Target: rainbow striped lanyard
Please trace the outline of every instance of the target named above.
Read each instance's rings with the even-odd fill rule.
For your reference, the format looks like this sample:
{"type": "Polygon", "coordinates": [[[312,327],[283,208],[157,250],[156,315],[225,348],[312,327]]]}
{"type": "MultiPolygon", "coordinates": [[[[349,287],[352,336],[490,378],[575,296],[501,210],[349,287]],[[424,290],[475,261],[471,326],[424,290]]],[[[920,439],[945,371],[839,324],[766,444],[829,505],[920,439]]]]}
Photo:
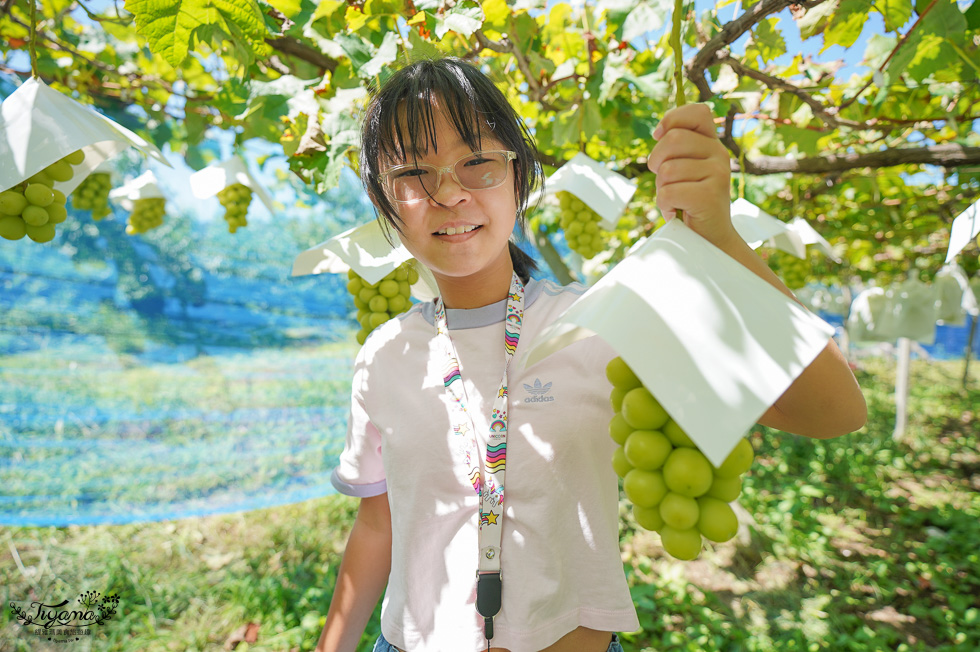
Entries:
{"type": "Polygon", "coordinates": [[[492,407],[487,445],[485,479],[480,470],[481,462],[472,415],[467,410],[464,389],[457,355],[449,333],[444,304],[439,297],[435,301],[435,323],[446,357],[444,384],[454,400],[455,409],[451,410],[451,421],[454,434],[452,448],[457,459],[464,460],[472,486],[481,497],[479,516],[479,558],[477,608],[486,619],[487,640],[492,639],[492,618],[500,607],[500,557],[504,493],[504,481],[506,468],[508,369],[518,344],[522,325],[525,289],[520,279],[514,272],[507,300],[504,327],[505,362],[501,383],[492,407]],[[487,584],[493,584],[489,599],[485,590],[487,584]],[[488,605],[481,609],[481,596],[488,605]],[[488,608],[494,613],[483,613],[488,608]]]}

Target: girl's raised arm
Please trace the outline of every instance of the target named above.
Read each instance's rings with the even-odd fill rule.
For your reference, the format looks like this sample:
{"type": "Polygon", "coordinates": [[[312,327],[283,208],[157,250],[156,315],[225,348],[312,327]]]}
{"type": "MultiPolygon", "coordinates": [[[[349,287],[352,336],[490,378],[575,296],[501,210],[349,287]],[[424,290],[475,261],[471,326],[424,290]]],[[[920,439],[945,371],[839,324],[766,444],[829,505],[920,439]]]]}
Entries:
{"type": "MultiPolygon", "coordinates": [[[[684,223],[761,278],[795,301],[794,295],[735,231],[730,218],[730,167],[728,151],[718,139],[710,110],[704,104],[690,104],[668,111],[653,135],[659,140],[648,158],[648,166],[657,176],[657,205],[667,219],[672,219],[678,210],[683,211],[684,223]]],[[[866,423],[867,409],[862,392],[842,353],[831,338],[826,347],[759,421],[762,425],[813,438],[831,438],[857,430],[866,423]]]]}

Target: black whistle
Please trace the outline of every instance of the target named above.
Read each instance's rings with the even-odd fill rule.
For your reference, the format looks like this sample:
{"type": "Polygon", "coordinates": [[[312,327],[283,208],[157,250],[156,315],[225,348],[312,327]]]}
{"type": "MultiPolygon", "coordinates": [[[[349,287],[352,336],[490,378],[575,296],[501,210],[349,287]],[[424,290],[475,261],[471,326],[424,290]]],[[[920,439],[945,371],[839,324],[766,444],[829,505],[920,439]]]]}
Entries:
{"type": "Polygon", "coordinates": [[[502,580],[500,572],[491,572],[489,573],[478,573],[476,606],[479,614],[484,617],[485,636],[488,641],[493,638],[493,617],[499,612],[501,605],[502,580]]]}

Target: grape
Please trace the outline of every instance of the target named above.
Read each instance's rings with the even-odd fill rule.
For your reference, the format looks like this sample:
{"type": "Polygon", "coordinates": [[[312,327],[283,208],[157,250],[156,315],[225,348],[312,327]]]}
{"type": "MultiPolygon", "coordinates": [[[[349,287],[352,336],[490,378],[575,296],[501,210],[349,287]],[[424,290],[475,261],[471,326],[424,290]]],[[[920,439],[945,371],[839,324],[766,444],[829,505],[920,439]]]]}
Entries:
{"type": "Polygon", "coordinates": [[[557,193],[561,208],[561,215],[558,223],[565,232],[566,240],[570,248],[586,258],[592,258],[599,252],[605,249],[607,237],[600,233],[599,221],[601,217],[576,196],[570,192],[562,191],[557,193]]]}
{"type": "Polygon", "coordinates": [[[709,490],[713,479],[712,466],[706,457],[698,450],[694,448],[677,448],[672,451],[664,464],[664,478],[671,491],[693,498],[703,495],[709,490]]]}
{"type": "Polygon", "coordinates": [[[634,517],[639,527],[660,533],[664,550],[676,559],[693,560],[699,555],[704,539],[720,543],[730,540],[738,530],[738,519],[728,503],[738,499],[742,486],[741,475],[748,471],[755,456],[748,439],[741,439],[719,468],[714,467],[690,438],[669,415],[622,359],[617,357],[606,366],[606,376],[613,385],[610,401],[616,411],[609,424],[609,435],[618,445],[612,457],[613,470],[623,481],[623,491],[633,506],[634,517]]]}
{"type": "Polygon", "coordinates": [[[623,389],[627,391],[639,387],[642,383],[623,360],[619,357],[615,357],[606,365],[606,375],[608,380],[612,383],[614,387],[623,389]]]}
{"type": "Polygon", "coordinates": [[[647,530],[654,531],[659,531],[663,528],[665,524],[660,512],[659,508],[649,508],[633,505],[632,511],[635,519],[640,526],[647,530]]]}
{"type": "Polygon", "coordinates": [[[20,216],[23,210],[28,204],[27,200],[22,193],[12,190],[8,190],[0,193],[0,213],[10,216],[20,216]]]}
{"type": "Polygon", "coordinates": [[[620,412],[616,412],[609,425],[609,432],[612,439],[619,445],[625,445],[627,439],[634,430],[626,421],[620,412]]]}
{"type": "Polygon", "coordinates": [[[219,191],[217,195],[221,204],[225,209],[224,218],[228,224],[229,233],[235,233],[238,228],[247,226],[246,214],[252,199],[252,188],[240,183],[234,183],[219,191]]]}
{"type": "Polygon", "coordinates": [[[647,471],[634,468],[627,473],[623,480],[624,491],[632,503],[645,507],[653,507],[659,504],[668,491],[663,475],[660,471],[647,471]]]}
{"type": "Polygon", "coordinates": [[[670,490],[660,502],[659,508],[661,517],[668,526],[681,530],[693,527],[698,523],[699,509],[697,501],[693,498],[670,490]]]}
{"type": "Polygon", "coordinates": [[[72,204],[74,209],[91,211],[93,220],[99,221],[110,214],[109,201],[108,195],[111,189],[111,177],[109,173],[99,172],[88,175],[72,193],[72,204]]]}
{"type": "MultiPolygon", "coordinates": [[[[614,453],[612,461],[614,470],[619,477],[624,478],[633,468],[632,466],[626,458],[623,446],[619,446],[614,453]]],[[[0,220],[0,228],[2,228],[2,220],[0,220]]]]}
{"type": "Polygon", "coordinates": [[[812,271],[809,259],[801,259],[779,250],[771,252],[768,256],[768,263],[773,270],[790,289],[798,289],[805,286],[812,271]]]}
{"type": "Polygon", "coordinates": [[[406,261],[378,282],[373,284],[368,283],[353,270],[348,271],[347,291],[353,296],[354,304],[358,311],[357,320],[361,327],[356,336],[358,343],[363,345],[369,333],[392,317],[408,310],[411,306],[410,284],[418,281],[418,273],[413,267],[413,261],[406,261]]]}
{"type": "Polygon", "coordinates": [[[664,426],[669,418],[666,412],[659,403],[645,387],[639,387],[629,391],[622,400],[622,413],[627,422],[636,429],[657,430],[664,426]]]}
{"type": "Polygon", "coordinates": [[[671,453],[672,445],[665,435],[657,431],[636,430],[629,435],[624,446],[626,458],[632,466],[646,470],[655,470],[660,468],[671,453]]]}
{"type": "Polygon", "coordinates": [[[26,235],[36,242],[42,243],[52,241],[56,234],[55,225],[64,222],[67,217],[65,193],[53,188],[55,182],[66,182],[71,180],[74,174],[72,167],[84,161],[84,154],[80,149],[52,164],[11,188],[0,192],[0,237],[10,240],[22,239],[26,235]]]}
{"type": "Polygon", "coordinates": [[[695,559],[699,554],[702,546],[701,533],[695,528],[681,530],[665,525],[660,530],[662,543],[666,551],[672,556],[678,559],[687,561],[695,559]]]}
{"type": "Polygon", "coordinates": [[[750,467],[754,458],[754,451],[749,441],[745,439],[741,439],[730,454],[714,472],[718,477],[727,479],[734,478],[746,472],[750,467]]]}
{"type": "Polygon", "coordinates": [[[737,476],[732,478],[721,478],[716,475],[713,479],[711,486],[705,495],[711,497],[727,502],[735,501],[740,494],[742,487],[742,482],[741,478],[737,476]]]}
{"type": "Polygon", "coordinates": [[[166,207],[166,199],[161,197],[148,197],[134,200],[126,229],[127,234],[131,235],[144,233],[163,224],[166,207]]]}
{"type": "Polygon", "coordinates": [[[712,497],[702,497],[697,499],[699,513],[697,528],[705,538],[718,543],[727,541],[734,537],[738,529],[738,520],[730,505],[726,502],[712,497]]]}
{"type": "Polygon", "coordinates": [[[0,237],[9,240],[18,240],[22,238],[26,235],[26,223],[19,217],[7,215],[0,218],[0,237]]]}

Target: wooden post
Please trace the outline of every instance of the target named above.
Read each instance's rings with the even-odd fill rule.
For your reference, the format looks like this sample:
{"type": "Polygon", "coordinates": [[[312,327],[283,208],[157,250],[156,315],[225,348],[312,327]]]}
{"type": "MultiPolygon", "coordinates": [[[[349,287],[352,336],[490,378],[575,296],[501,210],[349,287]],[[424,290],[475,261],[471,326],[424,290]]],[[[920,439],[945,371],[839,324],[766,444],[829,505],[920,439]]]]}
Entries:
{"type": "Polygon", "coordinates": [[[907,423],[907,403],[909,392],[909,368],[911,349],[911,339],[902,337],[898,339],[896,377],[895,401],[896,407],[896,417],[895,428],[893,432],[893,439],[897,441],[903,439],[907,423]]]}

